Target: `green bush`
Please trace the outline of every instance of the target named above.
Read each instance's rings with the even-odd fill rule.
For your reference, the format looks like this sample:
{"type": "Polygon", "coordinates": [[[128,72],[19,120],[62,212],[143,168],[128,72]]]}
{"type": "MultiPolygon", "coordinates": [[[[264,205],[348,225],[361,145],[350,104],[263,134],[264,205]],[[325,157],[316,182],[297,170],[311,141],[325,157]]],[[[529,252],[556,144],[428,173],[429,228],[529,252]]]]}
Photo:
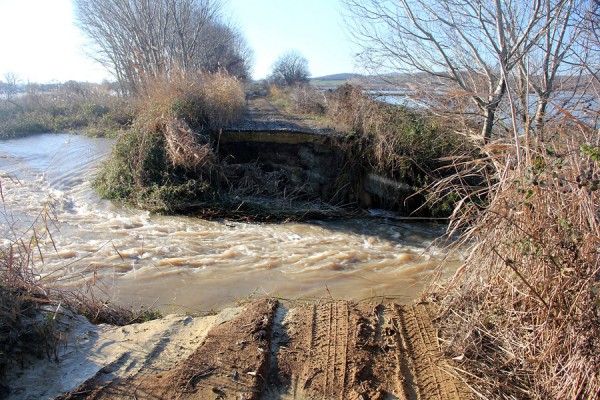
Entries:
{"type": "Polygon", "coordinates": [[[177,212],[194,208],[206,203],[212,203],[218,200],[222,174],[206,135],[240,116],[244,105],[244,95],[241,85],[236,79],[219,73],[212,75],[189,75],[170,80],[158,79],[149,82],[137,104],[138,113],[132,128],[122,134],[116,144],[109,160],[105,162],[96,180],[95,185],[100,195],[106,198],[129,203],[141,208],[157,212],[177,212]]]}
{"type": "Polygon", "coordinates": [[[184,169],[173,166],[168,157],[165,147],[165,142],[163,134],[159,132],[145,132],[138,129],[131,129],[121,135],[114,147],[111,157],[104,163],[95,181],[95,186],[101,196],[117,201],[129,203],[141,208],[157,212],[175,212],[190,207],[192,203],[212,200],[215,194],[207,182],[200,179],[184,169]]]}

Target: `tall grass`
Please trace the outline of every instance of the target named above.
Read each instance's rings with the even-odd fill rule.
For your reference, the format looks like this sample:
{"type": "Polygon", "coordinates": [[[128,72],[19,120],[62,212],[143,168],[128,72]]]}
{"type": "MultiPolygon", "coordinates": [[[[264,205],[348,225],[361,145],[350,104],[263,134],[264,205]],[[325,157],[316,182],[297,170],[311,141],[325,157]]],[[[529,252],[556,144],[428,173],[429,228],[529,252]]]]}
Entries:
{"type": "Polygon", "coordinates": [[[473,152],[473,148],[456,132],[442,125],[441,120],[422,111],[412,110],[402,106],[387,104],[374,100],[359,87],[346,84],[339,88],[328,97],[327,115],[334,120],[345,125],[350,131],[363,136],[369,140],[369,154],[371,165],[377,171],[383,174],[391,174],[400,179],[418,181],[424,178],[423,173],[433,173],[440,166],[438,160],[469,151],[473,152]]]}
{"type": "MultiPolygon", "coordinates": [[[[598,189],[600,169],[598,133],[579,124],[554,129],[553,141],[526,145],[522,142],[523,162],[517,163],[514,145],[499,141],[482,148],[483,159],[459,164],[462,175],[485,171],[489,178],[486,190],[487,204],[483,205],[467,195],[455,212],[451,231],[463,233],[457,246],[470,248],[464,264],[441,293],[448,352],[458,360],[472,387],[485,397],[515,399],[596,399],[600,397],[600,196],[598,189]]],[[[458,187],[461,180],[455,176],[437,184],[458,187]]]]}
{"type": "Polygon", "coordinates": [[[133,127],[120,137],[109,160],[105,163],[96,181],[96,186],[102,196],[131,203],[139,207],[155,211],[178,211],[190,208],[195,204],[214,200],[219,182],[223,177],[208,139],[209,134],[240,117],[245,105],[242,85],[238,80],[223,73],[210,74],[181,74],[168,79],[158,78],[148,82],[137,102],[137,114],[133,127]]]}
{"type": "Polygon", "coordinates": [[[0,138],[18,137],[38,133],[73,131],[82,131],[89,135],[100,136],[113,135],[130,125],[133,118],[133,109],[126,100],[96,89],[84,89],[78,86],[76,88],[65,84],[46,91],[37,90],[33,85],[23,96],[13,98],[10,102],[6,99],[0,99],[0,138]]]}
{"type": "MultiPolygon", "coordinates": [[[[360,87],[345,83],[334,91],[323,93],[309,86],[299,87],[291,89],[288,97],[296,112],[312,114],[322,114],[336,125],[338,130],[346,134],[345,148],[351,153],[350,158],[359,164],[359,169],[376,173],[409,185],[413,188],[412,204],[404,208],[417,213],[439,216],[449,216],[457,198],[450,191],[439,196],[428,189],[432,183],[454,173],[452,161],[458,157],[465,160],[473,160],[477,154],[477,148],[462,135],[444,124],[441,119],[422,110],[412,110],[402,106],[382,103],[375,100],[360,87]]],[[[482,176],[469,176],[469,181],[475,186],[481,181],[482,176]]],[[[280,89],[275,98],[283,97],[280,89]]]]}

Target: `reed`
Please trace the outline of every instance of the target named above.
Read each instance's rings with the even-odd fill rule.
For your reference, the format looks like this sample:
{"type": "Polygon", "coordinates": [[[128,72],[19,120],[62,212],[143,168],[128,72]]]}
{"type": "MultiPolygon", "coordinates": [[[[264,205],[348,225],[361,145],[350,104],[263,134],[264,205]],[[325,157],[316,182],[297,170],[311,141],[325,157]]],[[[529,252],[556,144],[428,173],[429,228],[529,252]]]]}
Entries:
{"type": "MultiPolygon", "coordinates": [[[[7,368],[31,358],[47,356],[58,360],[59,348],[65,344],[66,336],[63,331],[69,326],[61,323],[63,316],[75,313],[85,316],[91,323],[107,323],[115,325],[124,325],[160,317],[160,313],[152,309],[133,310],[112,303],[103,295],[98,281],[94,275],[81,287],[66,289],[59,286],[60,280],[68,278],[67,271],[58,271],[51,274],[43,274],[44,261],[47,245],[55,246],[51,231],[56,222],[48,205],[30,227],[7,245],[0,248],[0,378],[7,368]]],[[[7,225],[13,221],[6,220],[7,225]]]]}
{"type": "Polygon", "coordinates": [[[600,397],[600,237],[598,132],[581,124],[571,124],[555,128],[550,142],[518,143],[524,156],[519,164],[513,144],[499,140],[481,148],[483,157],[472,161],[456,161],[456,175],[436,184],[438,189],[461,191],[461,199],[454,213],[450,233],[461,233],[455,248],[469,250],[464,264],[438,294],[443,307],[443,328],[446,351],[461,363],[459,367],[473,388],[484,397],[510,399],[594,399],[600,397]],[[478,190],[461,189],[462,177],[476,174],[487,177],[487,183],[478,190]]]}

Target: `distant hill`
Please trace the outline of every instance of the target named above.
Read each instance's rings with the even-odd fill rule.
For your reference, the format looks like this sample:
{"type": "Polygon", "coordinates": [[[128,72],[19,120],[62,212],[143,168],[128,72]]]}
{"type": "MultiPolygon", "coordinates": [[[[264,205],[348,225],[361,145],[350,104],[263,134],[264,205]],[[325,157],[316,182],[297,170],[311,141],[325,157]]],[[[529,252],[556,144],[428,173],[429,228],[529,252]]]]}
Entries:
{"type": "Polygon", "coordinates": [[[311,78],[311,80],[316,81],[314,80],[321,81],[331,81],[346,80],[354,78],[361,78],[362,76],[361,74],[351,73],[337,73],[339,74],[334,74],[318,77],[311,78]]]}

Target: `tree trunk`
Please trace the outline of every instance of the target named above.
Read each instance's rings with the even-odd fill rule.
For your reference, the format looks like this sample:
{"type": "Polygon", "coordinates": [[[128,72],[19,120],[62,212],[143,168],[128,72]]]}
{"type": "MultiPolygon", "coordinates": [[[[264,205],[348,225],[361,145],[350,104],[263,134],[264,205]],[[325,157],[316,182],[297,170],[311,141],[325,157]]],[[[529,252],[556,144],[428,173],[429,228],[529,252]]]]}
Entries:
{"type": "Polygon", "coordinates": [[[547,97],[541,96],[536,110],[535,117],[535,126],[536,132],[541,141],[545,140],[544,139],[543,134],[543,130],[545,122],[545,118],[548,101],[547,97]]]}
{"type": "Polygon", "coordinates": [[[491,104],[487,106],[484,110],[484,122],[481,133],[485,144],[489,143],[491,139],[492,130],[494,125],[495,113],[498,105],[496,102],[495,104],[491,104]]]}

